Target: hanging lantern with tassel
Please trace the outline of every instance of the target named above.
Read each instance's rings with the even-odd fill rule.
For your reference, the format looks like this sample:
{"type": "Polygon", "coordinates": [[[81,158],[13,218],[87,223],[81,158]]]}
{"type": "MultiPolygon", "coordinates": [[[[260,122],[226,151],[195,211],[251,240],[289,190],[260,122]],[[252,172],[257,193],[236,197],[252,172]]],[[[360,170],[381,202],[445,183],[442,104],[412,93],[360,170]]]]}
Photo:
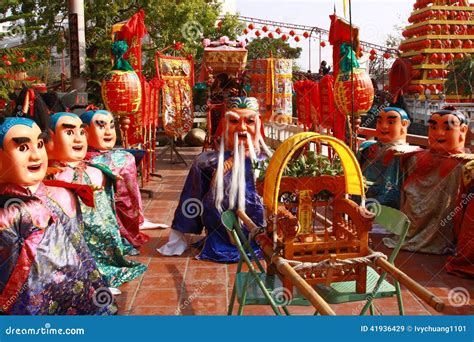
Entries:
{"type": "Polygon", "coordinates": [[[364,69],[361,69],[357,60],[354,52],[348,44],[341,44],[341,56],[343,56],[340,67],[340,72],[337,77],[334,89],[334,97],[336,105],[341,112],[347,115],[351,115],[353,109],[355,117],[357,117],[368,111],[372,106],[374,98],[374,89],[369,76],[364,69]],[[352,88],[351,75],[351,71],[352,69],[353,81],[353,86],[352,88]],[[352,100],[354,103],[352,107],[352,100]],[[352,96],[352,90],[354,93],[352,96]]]}
{"type": "Polygon", "coordinates": [[[140,80],[130,64],[122,58],[128,48],[126,41],[115,41],[112,46],[112,53],[115,58],[115,63],[111,71],[106,74],[101,85],[101,92],[103,100],[107,110],[119,116],[126,116],[136,113],[140,107],[142,94],[140,80]]]}

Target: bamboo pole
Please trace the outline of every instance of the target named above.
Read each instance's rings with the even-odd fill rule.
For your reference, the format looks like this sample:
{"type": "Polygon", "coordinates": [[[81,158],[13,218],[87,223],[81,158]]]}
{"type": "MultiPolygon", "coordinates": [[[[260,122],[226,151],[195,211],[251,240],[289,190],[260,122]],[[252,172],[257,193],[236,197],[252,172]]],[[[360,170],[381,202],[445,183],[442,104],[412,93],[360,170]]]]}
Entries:
{"type": "MultiPolygon", "coordinates": [[[[440,313],[444,310],[445,304],[442,300],[413,279],[396,267],[383,258],[378,258],[375,262],[377,266],[381,267],[385,271],[395,278],[398,282],[406,287],[426,303],[440,313]]],[[[374,251],[368,250],[372,253],[374,251]]]]}
{"type": "MultiPolygon", "coordinates": [[[[321,315],[335,315],[335,313],[332,309],[316,291],[281,257],[277,255],[273,255],[273,248],[269,245],[261,246],[265,255],[276,267],[279,273],[288,278],[290,281],[300,292],[314,307],[321,315]]],[[[244,211],[238,209],[236,212],[238,216],[251,231],[258,228],[252,220],[248,217],[244,211]]]]}

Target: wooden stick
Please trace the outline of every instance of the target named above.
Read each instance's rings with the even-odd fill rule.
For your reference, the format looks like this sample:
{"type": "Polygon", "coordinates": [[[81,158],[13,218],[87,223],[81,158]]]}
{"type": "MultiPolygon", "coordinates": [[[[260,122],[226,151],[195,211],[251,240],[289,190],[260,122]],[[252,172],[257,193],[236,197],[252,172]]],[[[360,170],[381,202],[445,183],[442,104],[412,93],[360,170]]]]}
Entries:
{"type": "MultiPolygon", "coordinates": [[[[406,274],[383,258],[378,258],[375,262],[377,266],[381,267],[385,271],[391,275],[400,283],[406,287],[426,303],[440,313],[444,310],[445,304],[442,300],[424,287],[406,274]]],[[[369,250],[371,254],[374,251],[369,250]]]]}
{"type": "MultiPolygon", "coordinates": [[[[335,313],[328,304],[294,269],[281,257],[277,255],[273,255],[273,248],[269,245],[262,247],[263,252],[266,256],[276,267],[279,273],[288,278],[290,281],[300,292],[314,307],[321,315],[335,315],[335,313]]],[[[237,215],[251,231],[258,228],[252,220],[248,217],[244,211],[237,209],[237,215]]]]}

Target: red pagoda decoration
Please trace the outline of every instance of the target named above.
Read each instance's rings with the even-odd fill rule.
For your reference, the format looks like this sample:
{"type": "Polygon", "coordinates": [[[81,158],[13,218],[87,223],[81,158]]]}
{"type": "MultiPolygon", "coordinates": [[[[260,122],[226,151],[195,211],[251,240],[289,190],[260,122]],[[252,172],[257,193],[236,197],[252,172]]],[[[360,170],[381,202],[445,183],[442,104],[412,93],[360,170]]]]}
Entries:
{"type": "MultiPolygon", "coordinates": [[[[424,100],[427,89],[434,99],[444,90],[444,83],[452,61],[456,59],[462,59],[468,54],[474,53],[474,4],[470,5],[468,0],[417,0],[414,6],[414,10],[408,20],[411,24],[402,33],[405,38],[400,46],[402,62],[412,65],[410,81],[403,88],[404,93],[420,95],[420,99],[424,100]]],[[[447,100],[451,99],[447,96],[447,100]]]]}

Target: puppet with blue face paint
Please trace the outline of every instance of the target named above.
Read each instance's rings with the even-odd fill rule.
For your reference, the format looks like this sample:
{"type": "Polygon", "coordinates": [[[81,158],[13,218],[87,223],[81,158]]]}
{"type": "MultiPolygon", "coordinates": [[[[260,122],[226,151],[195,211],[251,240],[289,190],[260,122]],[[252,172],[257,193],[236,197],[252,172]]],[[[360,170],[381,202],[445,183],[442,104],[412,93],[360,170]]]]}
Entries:
{"type": "Polygon", "coordinates": [[[80,202],[84,223],[84,236],[102,274],[111,287],[116,287],[137,277],[146,270],[146,266],[136,262],[127,260],[124,256],[134,250],[132,246],[124,246],[119,232],[119,228],[114,209],[114,197],[113,188],[114,174],[104,165],[98,165],[94,167],[84,160],[87,150],[87,139],[84,124],[76,114],[59,112],[51,116],[52,123],[51,140],[46,145],[50,161],[48,165],[61,171],[51,176],[55,179],[72,183],[94,185],[100,189],[94,192],[94,209],[80,202]]]}
{"type": "Polygon", "coordinates": [[[45,146],[45,135],[36,123],[29,119],[20,117],[0,120],[0,314],[33,315],[62,315],[73,314],[82,315],[109,314],[115,310],[112,296],[109,302],[102,306],[96,306],[97,300],[106,286],[94,260],[81,234],[82,221],[75,197],[64,188],[47,186],[42,182],[46,172],[48,161],[45,146]]]}
{"type": "Polygon", "coordinates": [[[380,204],[399,209],[400,205],[400,190],[402,183],[402,176],[400,168],[400,155],[407,152],[417,151],[417,147],[408,145],[406,141],[408,127],[410,123],[409,117],[405,110],[397,107],[386,107],[378,114],[376,125],[376,136],[377,140],[370,140],[362,143],[358,154],[358,159],[364,176],[367,182],[368,187],[366,198],[378,201],[380,204]]]}

